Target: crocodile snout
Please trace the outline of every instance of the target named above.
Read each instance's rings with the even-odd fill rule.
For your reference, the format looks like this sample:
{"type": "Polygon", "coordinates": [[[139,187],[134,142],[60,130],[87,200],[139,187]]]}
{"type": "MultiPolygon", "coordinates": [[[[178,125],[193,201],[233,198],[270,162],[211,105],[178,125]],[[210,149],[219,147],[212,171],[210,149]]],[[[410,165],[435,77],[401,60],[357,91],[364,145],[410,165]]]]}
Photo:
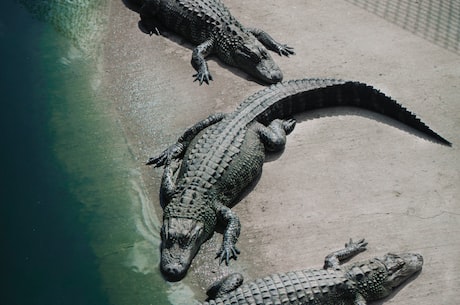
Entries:
{"type": "Polygon", "coordinates": [[[183,265],[175,263],[171,263],[169,264],[161,265],[161,270],[164,277],[169,281],[176,282],[174,281],[179,281],[185,277],[188,268],[183,266],[183,265]]]}
{"type": "Polygon", "coordinates": [[[283,75],[281,70],[275,62],[270,57],[261,61],[254,67],[252,71],[247,70],[248,73],[253,75],[258,79],[268,84],[274,84],[279,82],[283,80],[283,75]]]}

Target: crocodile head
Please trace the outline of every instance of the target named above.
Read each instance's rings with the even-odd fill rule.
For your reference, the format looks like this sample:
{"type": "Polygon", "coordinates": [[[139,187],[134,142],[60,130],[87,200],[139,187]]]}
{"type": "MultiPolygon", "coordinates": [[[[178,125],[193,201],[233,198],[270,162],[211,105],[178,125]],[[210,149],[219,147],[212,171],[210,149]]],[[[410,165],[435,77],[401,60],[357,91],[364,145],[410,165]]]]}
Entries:
{"type": "Polygon", "coordinates": [[[199,250],[202,244],[213,234],[217,221],[217,216],[213,205],[202,198],[193,190],[185,189],[172,199],[166,206],[163,213],[163,224],[161,230],[161,255],[160,268],[165,278],[169,281],[178,281],[185,277],[193,259],[199,250]]]}
{"type": "Polygon", "coordinates": [[[161,244],[161,257],[160,268],[163,274],[168,281],[178,281],[184,278],[189,268],[194,257],[198,251],[201,245],[205,242],[208,237],[208,233],[206,232],[204,223],[193,219],[171,217],[164,220],[161,232],[162,243],[161,244]]]}
{"type": "Polygon", "coordinates": [[[229,56],[233,59],[231,64],[241,69],[250,75],[265,83],[272,84],[279,82],[283,79],[283,75],[280,69],[270,55],[265,47],[257,40],[253,39],[250,43],[241,44],[237,47],[231,49],[233,53],[229,56]]]}
{"type": "Polygon", "coordinates": [[[420,254],[407,253],[396,255],[397,254],[387,253],[382,260],[385,265],[387,269],[388,273],[383,285],[389,290],[392,290],[400,285],[413,275],[418,272],[422,269],[423,262],[423,258],[420,254]]]}
{"type": "Polygon", "coordinates": [[[357,286],[358,293],[368,301],[381,299],[391,294],[395,288],[399,286],[422,269],[423,259],[421,255],[412,253],[396,254],[388,253],[382,258],[378,258],[370,261],[370,263],[362,265],[355,265],[349,270],[348,275],[352,275],[353,279],[357,286]]]}

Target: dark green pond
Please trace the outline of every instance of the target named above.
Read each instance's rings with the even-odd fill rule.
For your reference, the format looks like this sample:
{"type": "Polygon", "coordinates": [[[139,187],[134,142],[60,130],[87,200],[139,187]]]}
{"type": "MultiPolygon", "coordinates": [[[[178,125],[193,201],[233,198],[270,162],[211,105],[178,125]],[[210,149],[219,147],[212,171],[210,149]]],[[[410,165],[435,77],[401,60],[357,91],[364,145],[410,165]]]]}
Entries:
{"type": "Polygon", "coordinates": [[[105,304],[183,304],[190,295],[182,284],[169,285],[160,277],[158,270],[158,221],[149,201],[143,194],[138,164],[130,153],[112,106],[103,95],[98,71],[101,66],[98,34],[106,19],[105,1],[74,0],[24,1],[3,0],[0,5],[1,99],[2,107],[0,123],[2,132],[1,142],[1,233],[2,277],[0,305],[105,304]]]}

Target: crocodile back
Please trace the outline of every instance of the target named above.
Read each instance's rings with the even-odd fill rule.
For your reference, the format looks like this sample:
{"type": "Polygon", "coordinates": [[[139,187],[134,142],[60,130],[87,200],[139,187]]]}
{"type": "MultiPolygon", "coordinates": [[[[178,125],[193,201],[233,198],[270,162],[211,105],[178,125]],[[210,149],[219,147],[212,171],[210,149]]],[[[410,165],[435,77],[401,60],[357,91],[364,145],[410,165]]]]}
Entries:
{"type": "Polygon", "coordinates": [[[157,17],[166,27],[181,35],[194,44],[200,44],[214,36],[212,33],[221,32],[225,31],[229,28],[235,26],[240,27],[239,22],[231,15],[229,11],[220,0],[161,0],[157,17]]]}
{"type": "MultiPolygon", "coordinates": [[[[352,106],[372,111],[393,119],[411,127],[427,135],[432,139],[444,144],[450,145],[450,143],[432,130],[411,112],[389,97],[374,88],[363,83],[330,79],[305,79],[285,82],[273,85],[250,96],[232,113],[227,116],[221,121],[207,128],[195,138],[187,150],[181,169],[177,192],[181,193],[192,187],[201,193],[205,193],[218,183],[224,183],[219,188],[223,190],[232,190],[227,193],[232,194],[233,198],[223,199],[225,203],[233,200],[247,185],[234,179],[221,179],[223,174],[230,170],[239,171],[248,171],[238,176],[244,178],[243,182],[251,181],[261,170],[263,155],[263,146],[248,126],[255,122],[259,122],[266,125],[275,119],[286,119],[296,114],[312,110],[337,106],[352,106]],[[245,152],[246,156],[243,160],[241,152],[245,152]],[[254,161],[254,165],[247,164],[254,161]]],[[[185,200],[188,196],[180,196],[185,200]]]]}
{"type": "Polygon", "coordinates": [[[184,156],[178,178],[176,194],[182,201],[189,199],[190,203],[197,201],[191,196],[185,196],[190,189],[204,197],[202,202],[217,201],[226,205],[231,205],[240,195],[243,190],[260,174],[264,158],[264,148],[257,135],[254,131],[249,130],[244,126],[229,124],[227,118],[220,122],[207,128],[192,141],[184,156]]]}
{"type": "Polygon", "coordinates": [[[255,305],[278,304],[296,304],[311,305],[315,304],[330,305],[344,305],[353,304],[353,285],[340,270],[326,269],[328,270],[307,270],[275,274],[244,284],[240,287],[214,300],[210,300],[202,304],[211,305],[238,305],[251,304],[255,305]]]}
{"type": "MultiPolygon", "coordinates": [[[[260,117],[269,117],[286,116],[287,111],[294,107],[285,107],[288,103],[284,102],[285,98],[289,101],[291,96],[314,88],[324,88],[326,85],[344,83],[340,81],[332,81],[325,83],[324,81],[312,82],[289,82],[273,86],[259,92],[246,99],[235,111],[227,116],[221,121],[207,128],[194,138],[186,151],[178,177],[176,196],[182,200],[187,197],[182,194],[192,187],[202,194],[205,194],[218,183],[225,183],[219,187],[227,192],[231,198],[221,198],[224,203],[233,201],[246,186],[251,181],[260,173],[264,156],[264,149],[258,137],[248,126],[260,117]],[[239,171],[238,177],[243,177],[245,181],[239,182],[234,179],[221,179],[223,174],[227,174],[229,170],[239,171]],[[244,156],[240,154],[244,151],[244,156]]],[[[294,106],[296,103],[289,102],[294,106]]]]}

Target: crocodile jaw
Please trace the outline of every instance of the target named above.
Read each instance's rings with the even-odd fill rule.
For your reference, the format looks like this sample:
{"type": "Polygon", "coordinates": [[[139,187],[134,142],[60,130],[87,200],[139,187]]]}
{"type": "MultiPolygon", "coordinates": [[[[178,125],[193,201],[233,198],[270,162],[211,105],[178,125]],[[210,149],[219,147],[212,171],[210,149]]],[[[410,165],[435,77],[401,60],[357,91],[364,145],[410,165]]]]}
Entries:
{"type": "Polygon", "coordinates": [[[207,238],[203,223],[195,220],[184,218],[168,218],[164,220],[161,232],[162,238],[160,268],[165,278],[169,281],[178,281],[184,278],[189,268],[194,257],[198,251],[201,245],[207,238]]]}

